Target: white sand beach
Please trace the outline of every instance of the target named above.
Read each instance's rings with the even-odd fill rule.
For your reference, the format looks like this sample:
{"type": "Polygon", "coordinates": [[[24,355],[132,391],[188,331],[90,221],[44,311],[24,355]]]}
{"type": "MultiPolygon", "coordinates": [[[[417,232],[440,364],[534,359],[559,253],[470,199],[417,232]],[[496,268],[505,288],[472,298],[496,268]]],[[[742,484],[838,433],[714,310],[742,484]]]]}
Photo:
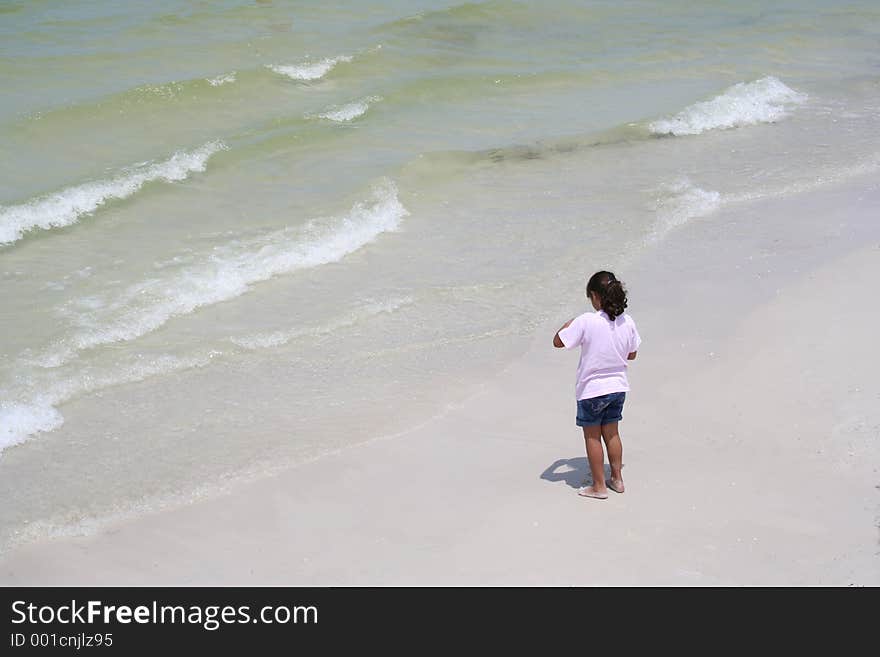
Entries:
{"type": "MultiPolygon", "coordinates": [[[[530,350],[460,403],[395,436],[359,436],[363,443],[196,503],[106,524],[88,536],[47,539],[13,549],[0,559],[2,585],[398,585],[880,585],[878,514],[880,507],[880,403],[877,283],[880,278],[880,192],[875,176],[863,176],[842,184],[795,195],[734,204],[674,231],[616,272],[630,289],[630,309],[643,338],[621,424],[627,491],[600,502],[575,495],[588,470],[580,431],[574,424],[573,382],[576,354],[551,348],[552,334],[569,317],[561,316],[535,332],[530,350]]],[[[571,314],[584,311],[583,280],[571,280],[571,314]]],[[[606,263],[583,262],[584,277],[606,263]]]]}

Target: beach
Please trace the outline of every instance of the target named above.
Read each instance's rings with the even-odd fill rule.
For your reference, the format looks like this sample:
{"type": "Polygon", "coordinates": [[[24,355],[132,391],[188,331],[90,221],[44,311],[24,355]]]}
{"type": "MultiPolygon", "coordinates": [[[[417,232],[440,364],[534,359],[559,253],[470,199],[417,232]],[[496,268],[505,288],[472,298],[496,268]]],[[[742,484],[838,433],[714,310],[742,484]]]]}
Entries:
{"type": "Polygon", "coordinates": [[[7,2],[0,10],[0,496],[0,584],[194,584],[861,585],[878,583],[878,407],[875,290],[880,242],[880,86],[876,54],[880,9],[869,1],[787,0],[777,3],[655,2],[454,2],[443,0],[303,3],[259,2],[65,3],[7,2]],[[598,270],[612,270],[626,285],[643,344],[632,367],[622,429],[627,492],[599,502],[575,495],[588,471],[574,404],[575,355],[550,346],[561,324],[588,309],[584,284],[598,270]]]}
{"type": "Polygon", "coordinates": [[[573,354],[552,349],[553,323],[534,333],[528,352],[465,398],[405,432],[379,437],[265,479],[240,485],[217,498],[135,518],[108,522],[89,536],[60,538],[13,551],[0,562],[0,579],[4,584],[151,585],[668,585],[880,585],[878,554],[878,385],[873,372],[878,308],[871,291],[880,269],[880,187],[870,178],[838,188],[740,209],[688,227],[634,264],[629,276],[632,306],[645,340],[631,371],[632,386],[621,425],[627,492],[599,502],[575,495],[588,472],[579,429],[574,426],[573,354]],[[752,212],[773,212],[774,228],[758,239],[746,229],[752,212]],[[796,245],[782,239],[796,224],[804,239],[796,245]]]}

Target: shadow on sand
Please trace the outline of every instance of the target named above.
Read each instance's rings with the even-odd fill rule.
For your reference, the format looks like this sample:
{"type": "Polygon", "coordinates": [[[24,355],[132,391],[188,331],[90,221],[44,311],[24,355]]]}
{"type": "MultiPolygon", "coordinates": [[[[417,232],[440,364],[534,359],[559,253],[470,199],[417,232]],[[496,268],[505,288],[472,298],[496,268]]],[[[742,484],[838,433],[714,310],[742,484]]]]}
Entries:
{"type": "MultiPolygon", "coordinates": [[[[579,489],[580,487],[593,484],[593,482],[586,457],[578,457],[567,459],[559,459],[555,461],[541,474],[540,478],[552,482],[558,482],[562,481],[572,488],[579,489]]],[[[606,481],[611,477],[610,465],[606,463],[604,467],[606,481]]]]}

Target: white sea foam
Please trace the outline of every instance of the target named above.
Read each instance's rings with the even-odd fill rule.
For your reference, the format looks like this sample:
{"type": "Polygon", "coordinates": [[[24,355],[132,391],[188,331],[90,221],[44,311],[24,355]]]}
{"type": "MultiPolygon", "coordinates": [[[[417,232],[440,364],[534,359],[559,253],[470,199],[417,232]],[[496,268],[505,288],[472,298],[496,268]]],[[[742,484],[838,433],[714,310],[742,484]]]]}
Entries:
{"type": "Polygon", "coordinates": [[[654,134],[668,134],[677,136],[701,134],[706,131],[716,129],[725,129],[762,123],[772,123],[786,116],[788,107],[804,102],[807,96],[790,88],[772,75],[749,83],[740,83],[728,88],[725,92],[709,101],[699,102],[690,106],[670,119],[663,119],[650,123],[649,128],[654,134]]]}
{"type": "Polygon", "coordinates": [[[81,395],[117,385],[139,381],[154,376],[206,365],[222,352],[214,350],[203,354],[182,358],[167,355],[149,359],[140,358],[128,359],[107,370],[96,370],[92,368],[82,368],[69,372],[60,373],[49,381],[39,379],[29,382],[28,388],[15,395],[3,390],[3,397],[17,397],[17,402],[0,402],[0,451],[24,441],[34,434],[52,431],[63,425],[64,419],[57,406],[81,395]]]}
{"type": "Polygon", "coordinates": [[[267,65],[267,67],[275,72],[297,80],[303,80],[307,81],[320,79],[328,73],[340,62],[351,62],[353,57],[344,55],[331,58],[326,58],[313,62],[304,62],[294,65],[267,65]]]}
{"type": "Polygon", "coordinates": [[[7,448],[22,442],[29,436],[36,433],[52,431],[63,424],[63,417],[50,402],[40,399],[36,399],[29,402],[0,402],[0,452],[7,448]]]}
{"type": "Polygon", "coordinates": [[[396,185],[387,180],[374,187],[372,203],[356,203],[348,214],[342,217],[311,221],[305,228],[285,229],[257,238],[222,246],[193,264],[168,272],[165,276],[146,279],[127,288],[116,296],[100,300],[95,310],[81,313],[76,319],[83,329],[64,339],[38,360],[44,367],[55,367],[67,361],[79,351],[111,343],[132,340],[155,330],[174,317],[191,313],[199,308],[231,299],[247,292],[253,284],[267,280],[277,275],[338,261],[372,241],[382,233],[395,230],[408,212],[398,199],[396,185]]]}
{"type": "Polygon", "coordinates": [[[212,141],[192,151],[179,151],[166,160],[153,163],[147,163],[131,167],[111,179],[85,183],[67,188],[53,194],[42,196],[20,205],[0,206],[0,244],[16,242],[29,230],[40,228],[45,229],[67,226],[77,222],[81,216],[91,213],[109,200],[126,198],[135,193],[146,183],[159,180],[170,182],[185,180],[191,172],[204,171],[209,158],[218,151],[226,148],[221,141],[212,141]]]}
{"type": "Polygon", "coordinates": [[[648,240],[660,239],[671,230],[693,219],[709,216],[723,205],[728,206],[741,203],[747,203],[764,199],[781,198],[810,192],[824,187],[843,183],[855,177],[874,175],[880,170],[880,153],[875,153],[851,165],[815,171],[809,177],[799,180],[750,188],[746,191],[721,193],[696,187],[687,177],[673,183],[661,185],[657,190],[658,194],[655,205],[656,222],[648,240]]]}
{"type": "Polygon", "coordinates": [[[695,218],[705,217],[713,213],[722,205],[722,195],[716,191],[702,189],[692,184],[688,179],[684,178],[671,184],[663,185],[659,188],[660,194],[656,203],[657,222],[651,235],[651,239],[658,239],[671,230],[682,225],[695,218]]]}
{"type": "Polygon", "coordinates": [[[347,327],[355,325],[364,320],[385,313],[391,313],[414,302],[413,297],[406,296],[390,298],[384,301],[367,304],[344,316],[321,326],[311,327],[298,327],[291,329],[229,338],[234,344],[252,350],[280,346],[300,337],[326,335],[347,327]]]}
{"type": "Polygon", "coordinates": [[[371,96],[366,98],[337,107],[330,108],[326,112],[319,114],[319,118],[322,118],[338,122],[347,122],[364,115],[371,105],[382,100],[380,96],[371,96]]]}
{"type": "Polygon", "coordinates": [[[241,347],[252,350],[275,347],[285,344],[297,336],[306,334],[310,331],[304,330],[290,330],[288,331],[276,331],[269,333],[262,333],[252,334],[247,336],[235,337],[229,338],[233,343],[241,347]]]}
{"type": "MultiPolygon", "coordinates": [[[[256,479],[256,475],[246,469],[245,474],[234,476],[227,476],[210,485],[201,485],[185,491],[142,498],[136,501],[116,503],[107,511],[95,516],[88,515],[80,516],[74,511],[60,513],[49,518],[33,521],[4,535],[0,533],[0,555],[14,547],[40,540],[91,536],[120,522],[141,517],[152,511],[183,507],[210,496],[222,494],[237,484],[256,479]]],[[[281,469],[276,467],[267,471],[272,472],[281,469]]]]}
{"type": "Polygon", "coordinates": [[[233,73],[223,74],[207,80],[211,86],[220,86],[228,83],[232,83],[236,81],[236,72],[231,72],[233,73]]]}
{"type": "Polygon", "coordinates": [[[871,175],[875,176],[880,169],[880,153],[874,153],[850,165],[830,168],[814,169],[811,175],[804,179],[779,185],[772,185],[752,188],[748,191],[725,195],[725,202],[747,202],[767,198],[779,198],[809,192],[826,186],[839,184],[860,176],[871,175]]]}

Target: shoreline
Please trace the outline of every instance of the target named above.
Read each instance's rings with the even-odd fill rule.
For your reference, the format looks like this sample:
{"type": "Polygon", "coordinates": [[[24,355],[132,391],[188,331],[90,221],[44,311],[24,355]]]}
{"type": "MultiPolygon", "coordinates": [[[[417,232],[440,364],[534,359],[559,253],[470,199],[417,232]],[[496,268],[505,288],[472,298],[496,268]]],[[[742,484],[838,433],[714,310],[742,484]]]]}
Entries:
{"type": "Polygon", "coordinates": [[[865,179],[828,189],[726,209],[675,231],[618,275],[631,287],[631,310],[645,342],[631,370],[632,390],[621,426],[628,493],[602,501],[580,499],[574,491],[587,471],[582,442],[573,424],[572,382],[576,355],[553,352],[549,338],[567,316],[537,331],[528,352],[430,424],[351,447],[191,505],[116,522],[90,536],[47,540],[15,548],[0,558],[0,583],[7,585],[289,584],[293,585],[542,584],[678,584],[880,584],[877,538],[878,426],[870,415],[880,396],[870,365],[878,313],[869,303],[880,268],[880,228],[871,223],[880,205],[880,191],[865,179]],[[604,567],[600,574],[590,571],[586,557],[599,555],[604,567]],[[753,223],[762,215],[775,217],[768,226],[753,223]]]}

